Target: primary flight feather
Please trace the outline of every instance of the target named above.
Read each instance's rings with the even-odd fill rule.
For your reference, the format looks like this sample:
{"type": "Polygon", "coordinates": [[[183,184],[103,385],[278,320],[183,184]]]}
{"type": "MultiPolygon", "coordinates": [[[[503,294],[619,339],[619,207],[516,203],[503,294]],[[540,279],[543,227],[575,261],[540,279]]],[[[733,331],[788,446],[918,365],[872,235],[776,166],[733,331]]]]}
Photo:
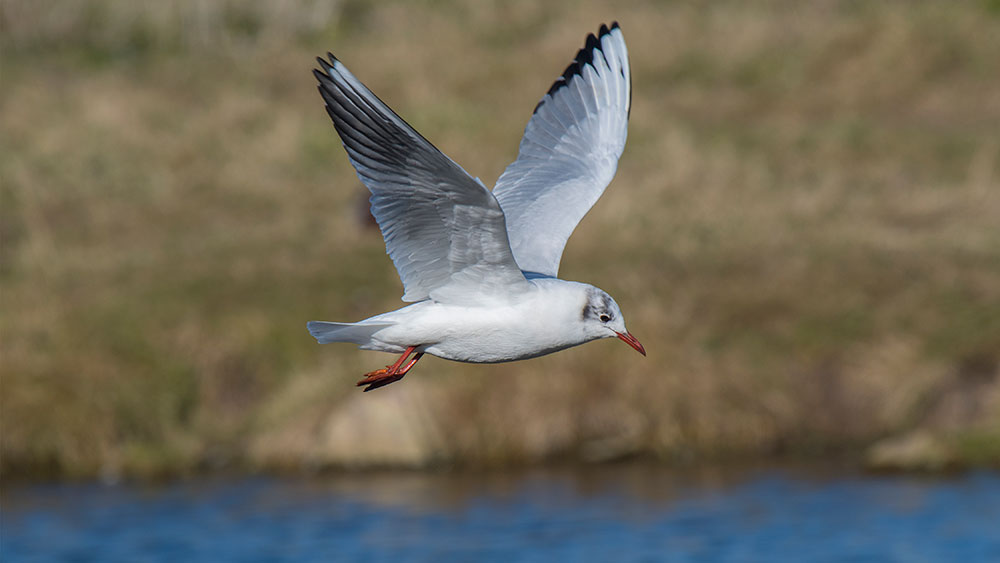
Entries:
{"type": "Polygon", "coordinates": [[[591,285],[556,279],[565,243],[580,220],[595,203],[613,177],[626,140],[631,91],[627,48],[617,22],[588,36],[584,47],[537,105],[524,133],[517,158],[502,174],[492,192],[413,129],[330,54],[314,72],[329,115],[362,182],[371,191],[371,209],[404,287],[403,300],[414,304],[355,323],[310,322],[307,329],[320,342],[352,342],[365,349],[403,354],[394,364],[367,374],[358,384],[368,391],[401,379],[425,352],[450,360],[478,363],[502,362],[535,357],[600,338],[618,337],[644,355],[643,346],[627,331],[619,307],[607,293],[591,285]]]}

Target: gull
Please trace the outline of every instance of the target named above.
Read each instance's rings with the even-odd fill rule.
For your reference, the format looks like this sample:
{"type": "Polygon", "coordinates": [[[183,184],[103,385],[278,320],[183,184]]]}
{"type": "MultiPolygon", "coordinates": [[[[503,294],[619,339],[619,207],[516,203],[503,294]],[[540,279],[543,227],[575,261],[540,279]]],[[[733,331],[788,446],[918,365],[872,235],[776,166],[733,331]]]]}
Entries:
{"type": "Polygon", "coordinates": [[[449,360],[473,363],[497,363],[537,357],[598,339],[617,337],[645,356],[643,345],[627,330],[619,305],[604,291],[590,284],[557,279],[558,269],[566,242],[581,219],[597,201],[613,177],[626,140],[631,97],[630,72],[626,45],[618,22],[587,36],[584,46],[536,106],[523,134],[516,160],[505,169],[492,192],[412,128],[329,53],[314,72],[327,112],[362,183],[369,189],[371,210],[405,290],[402,300],[413,304],[354,323],[311,321],[306,326],[319,343],[348,342],[365,349],[401,354],[395,363],[366,374],[357,384],[369,391],[402,379],[425,353],[449,360]]]}

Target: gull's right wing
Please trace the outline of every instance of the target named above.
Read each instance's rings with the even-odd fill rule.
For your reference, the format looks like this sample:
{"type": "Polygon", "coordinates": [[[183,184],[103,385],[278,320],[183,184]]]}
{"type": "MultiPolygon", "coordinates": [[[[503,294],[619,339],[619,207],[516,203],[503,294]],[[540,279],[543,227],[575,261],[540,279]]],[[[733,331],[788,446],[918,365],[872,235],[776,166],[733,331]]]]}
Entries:
{"type": "Polygon", "coordinates": [[[522,271],[555,277],[566,242],[578,223],[599,198],[613,177],[626,140],[631,91],[629,62],[623,35],[616,22],[609,28],[602,24],[597,37],[589,34],[585,45],[537,106],[526,128],[516,161],[509,165],[499,179],[493,192],[506,215],[508,234],[514,257],[522,271]]]}

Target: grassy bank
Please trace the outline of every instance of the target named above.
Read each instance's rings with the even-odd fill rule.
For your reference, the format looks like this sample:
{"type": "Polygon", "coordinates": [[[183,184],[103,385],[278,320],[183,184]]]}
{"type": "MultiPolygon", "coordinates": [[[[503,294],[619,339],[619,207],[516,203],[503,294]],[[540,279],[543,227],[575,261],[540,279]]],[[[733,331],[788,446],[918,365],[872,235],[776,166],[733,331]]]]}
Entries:
{"type": "Polygon", "coordinates": [[[720,456],[809,455],[905,446],[911,436],[926,436],[946,463],[996,464],[1000,458],[1000,76],[1000,10],[995,2],[631,3],[623,9],[550,3],[357,2],[161,3],[153,10],[111,0],[89,0],[70,10],[46,10],[43,2],[4,2],[0,36],[0,461],[5,475],[160,474],[220,466],[306,467],[380,464],[514,463],[564,457],[597,460],[640,454],[678,461],[720,456]],[[364,221],[362,189],[325,114],[310,73],[314,56],[329,50],[442,150],[490,185],[512,159],[530,110],[588,33],[612,18],[620,21],[629,45],[634,78],[631,135],[615,181],[567,246],[561,276],[593,283],[615,295],[649,358],[608,340],[526,363],[472,367],[428,358],[403,383],[363,396],[352,385],[360,374],[386,363],[388,356],[314,344],[303,325],[309,319],[354,320],[399,306],[400,285],[377,232],[364,221]]]}

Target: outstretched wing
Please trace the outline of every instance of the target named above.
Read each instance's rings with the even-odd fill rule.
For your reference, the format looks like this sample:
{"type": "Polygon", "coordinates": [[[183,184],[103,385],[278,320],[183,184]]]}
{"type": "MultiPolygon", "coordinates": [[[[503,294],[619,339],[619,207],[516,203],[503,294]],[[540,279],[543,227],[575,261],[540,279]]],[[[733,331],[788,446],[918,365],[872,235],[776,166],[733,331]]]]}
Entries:
{"type": "Polygon", "coordinates": [[[603,24],[597,37],[589,35],[584,46],[537,106],[525,130],[516,161],[509,165],[499,179],[493,192],[506,215],[508,234],[514,257],[522,271],[556,277],[565,244],[578,223],[599,198],[614,175],[626,141],[631,92],[629,62],[623,36],[617,22],[609,28],[603,24]]]}
{"type": "Polygon", "coordinates": [[[314,70],[326,107],[358,176],[371,192],[371,210],[381,229],[387,248],[404,286],[403,301],[417,301],[429,298],[449,302],[506,292],[527,281],[514,261],[508,241],[503,211],[494,196],[481,184],[419,134],[352,75],[340,61],[328,54],[330,60],[318,59],[322,70],[314,70]]]}

